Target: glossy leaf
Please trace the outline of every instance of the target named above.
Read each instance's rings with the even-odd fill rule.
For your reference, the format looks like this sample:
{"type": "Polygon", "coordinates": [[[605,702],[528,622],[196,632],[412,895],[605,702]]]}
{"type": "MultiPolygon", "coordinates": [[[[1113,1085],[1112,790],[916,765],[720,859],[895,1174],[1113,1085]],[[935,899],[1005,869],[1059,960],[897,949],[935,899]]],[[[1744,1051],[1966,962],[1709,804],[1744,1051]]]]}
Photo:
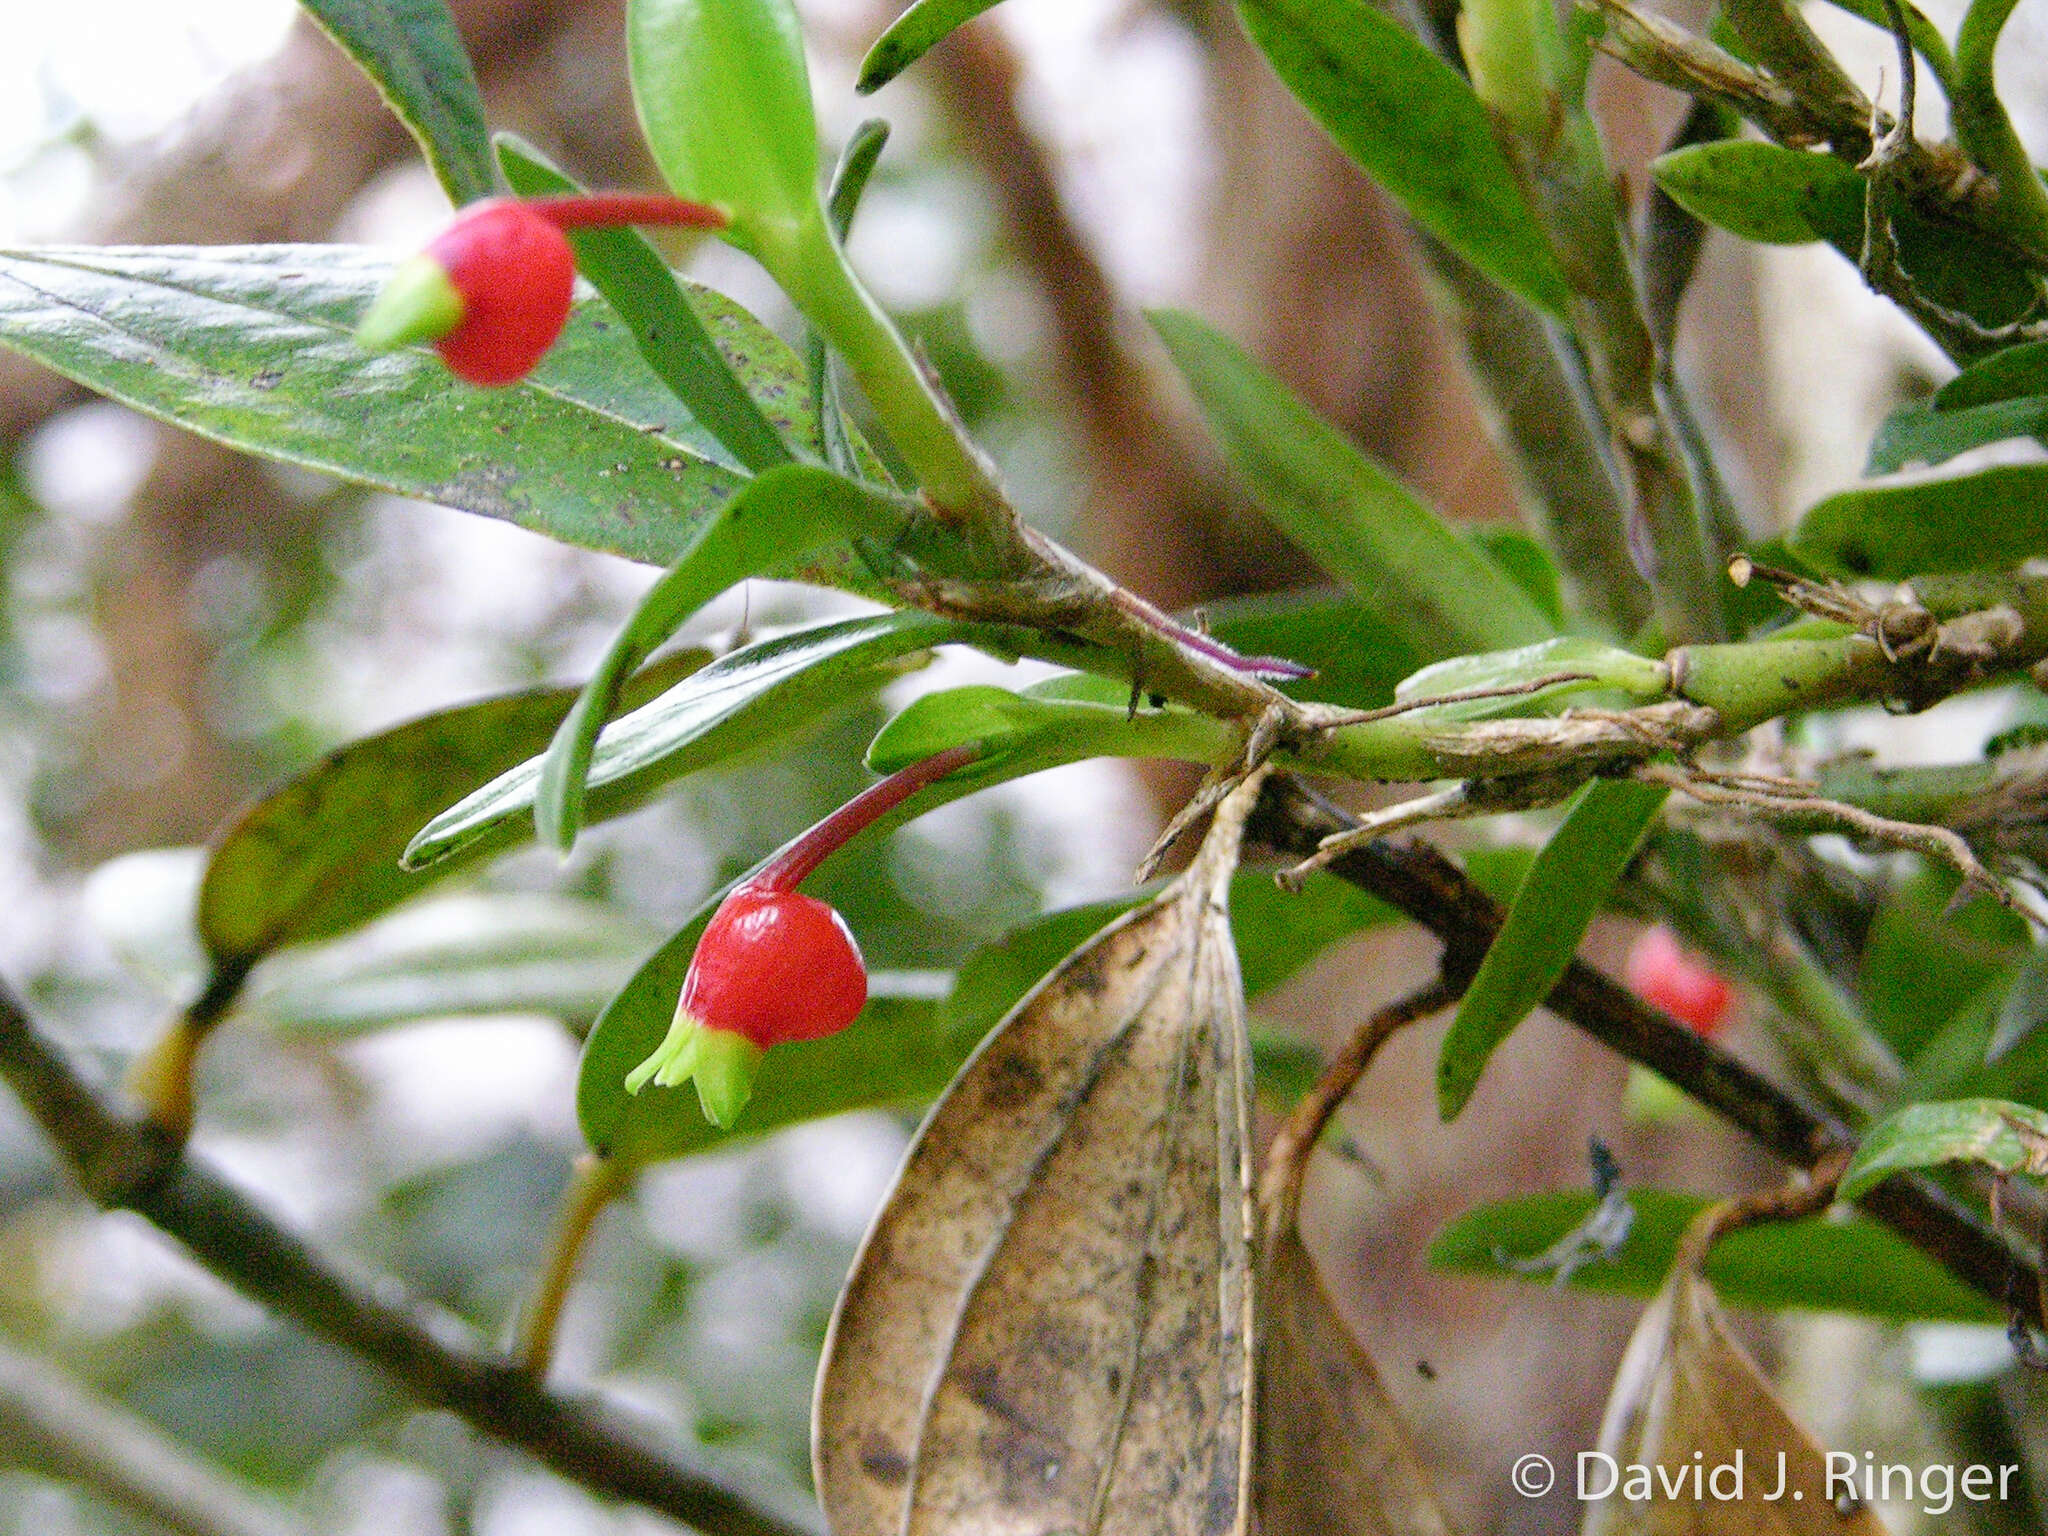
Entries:
{"type": "Polygon", "coordinates": [[[1227,799],[1188,874],[1071,956],[996,1029],[928,1117],[857,1258],[828,1335],[815,1404],[815,1482],[831,1528],[841,1536],[928,1536],[980,1526],[997,1506],[1016,1529],[1207,1531],[1217,1536],[1248,1530],[1254,1357],[1244,1008],[1227,922],[1228,883],[1254,788],[1227,799]]]}
{"type": "Polygon", "coordinates": [[[1970,365],[1936,391],[1932,402],[1937,409],[1946,411],[1988,404],[2021,396],[2048,395],[2048,341],[2038,341],[2002,349],[1970,365]]]}
{"type": "Polygon", "coordinates": [[[1608,898],[1656,818],[1668,791],[1626,780],[1596,780],[1578,794],[1567,817],[1535,859],[1460,1005],[1440,1051],[1437,1080],[1440,1113],[1447,1121],[1462,1111],[1494,1050],[1561,979],[1592,920],[1608,898]]]}
{"type": "Polygon", "coordinates": [[[1867,1132],[1839,1183],[1840,1198],[1854,1199],[1892,1174],[1963,1161],[2000,1172],[2048,1175],[2048,1111],[2008,1101],[1980,1098],[1909,1105],[1878,1122],[1867,1132]]]}
{"type": "MultiPolygon", "coordinates": [[[[634,228],[572,230],[569,234],[579,272],[593,284],[625,325],[641,358],[739,465],[757,473],[791,461],[791,450],[719,350],[680,282],[651,242],[634,228]]],[[[497,154],[511,188],[523,197],[583,191],[529,146],[507,134],[496,139],[497,154]]]]}
{"type": "MultiPolygon", "coordinates": [[[[351,329],[392,268],[387,254],[352,247],[275,245],[250,247],[56,248],[0,253],[0,341],[103,394],[236,448],[517,524],[561,541],[667,566],[687,548],[704,516],[737,490],[743,478],[716,461],[716,444],[641,361],[610,307],[592,300],[577,304],[562,339],[530,378],[515,387],[482,391],[457,384],[431,352],[409,349],[370,359],[354,345],[351,329]]],[[[788,348],[726,299],[698,289],[692,298],[769,414],[797,441],[810,441],[816,425],[799,364],[788,348]]]]}
{"type": "MultiPolygon", "coordinates": [[[[998,627],[967,625],[910,612],[844,620],[777,635],[729,654],[648,704],[613,721],[599,735],[591,761],[587,818],[591,821],[629,811],[675,777],[750,751],[865,698],[902,667],[904,658],[943,643],[995,642],[1009,632],[998,627]]],[[[403,853],[407,867],[422,868],[461,852],[478,840],[529,835],[541,758],[521,763],[432,820],[403,853]]]]}
{"type": "Polygon", "coordinates": [[[1755,243],[1794,244],[1827,239],[1863,217],[1866,181],[1854,168],[1829,154],[1742,140],[1727,140],[1681,148],[1655,158],[1649,168],[1658,186],[1695,217],[1755,243]]]}
{"type": "Polygon", "coordinates": [[[1228,599],[1203,607],[1209,632],[1241,655],[1281,655],[1317,669],[1314,678],[1278,684],[1292,697],[1363,709],[1380,707],[1391,702],[1395,685],[1420,665],[1420,658],[1392,627],[1356,599],[1331,592],[1293,592],[1228,599]]]}
{"type": "Polygon", "coordinates": [[[1829,496],[1807,510],[1788,541],[1793,551],[1825,573],[1899,580],[1912,575],[1983,568],[2008,568],[2048,551],[2048,464],[1999,466],[1960,476],[1858,487],[1829,496]]]}
{"type": "Polygon", "coordinates": [[[1175,707],[1131,713],[1124,700],[1128,690],[1109,680],[1074,679],[1089,692],[1112,696],[1099,701],[1017,692],[980,684],[922,695],[889,721],[870,746],[866,761],[876,772],[889,773],[950,747],[976,740],[984,745],[981,757],[960,772],[963,778],[1009,777],[1089,756],[1178,757],[1204,762],[1226,745],[1225,728],[1206,717],[1175,707]]]}
{"type": "MultiPolygon", "coordinates": [[[[1874,1219],[1855,1215],[1752,1226],[1732,1233],[1715,1244],[1706,1261],[1705,1276],[1729,1304],[1764,1310],[1840,1311],[1898,1322],[1929,1320],[1981,1323],[2002,1320],[1997,1306],[1874,1219]]],[[[1552,1285],[1558,1278],[1548,1269],[1516,1269],[1518,1261],[1543,1253],[1587,1218],[1596,1202],[1587,1191],[1553,1191],[1490,1203],[1462,1214],[1431,1239],[1426,1261],[1435,1269],[1552,1285]]],[[[1611,1256],[1593,1259],[1571,1270],[1563,1283],[1574,1289],[1647,1298],[1667,1276],[1686,1225],[1710,1202],[1696,1196],[1657,1189],[1631,1189],[1627,1195],[1635,1214],[1627,1238],[1611,1256]]]]}
{"type": "Polygon", "coordinates": [[[558,896],[469,894],[423,903],[337,943],[271,961],[258,972],[240,1004],[241,1013],[285,1034],[325,1037],[353,1035],[428,1018],[534,1014],[587,1026],[632,973],[657,936],[615,906],[558,896]]]}
{"type": "Polygon", "coordinates": [[[860,94],[870,94],[889,83],[950,33],[994,6],[998,0],[915,0],[888,28],[864,57],[856,87],[860,94]]]}
{"type": "Polygon", "coordinates": [[[760,256],[789,230],[819,216],[819,150],[801,27],[792,0],[627,0],[626,19],[627,56],[634,101],[649,149],[669,186],[683,197],[725,208],[732,218],[727,238],[760,256]]]}
{"type": "Polygon", "coordinates": [[[1356,0],[1239,0],[1239,11],[1248,31],[1285,84],[1346,153],[1389,191],[1415,221],[1488,277],[1546,314],[1562,320],[1570,302],[1565,276],[1497,143],[1490,118],[1467,81],[1390,16],[1356,0]]]}
{"type": "Polygon", "coordinates": [[[1234,343],[1189,313],[1161,310],[1148,315],[1240,475],[1281,530],[1347,586],[1422,659],[1515,648],[1550,637],[1552,627],[1522,589],[1476,547],[1456,534],[1409,490],[1366,457],[1234,343]]]}
{"type": "Polygon", "coordinates": [[[417,140],[437,180],[457,207],[492,194],[495,184],[483,103],[471,64],[445,0],[299,0],[303,8],[372,79],[384,99],[417,140]]]}
{"type": "Polygon", "coordinates": [[[704,604],[746,578],[785,569],[830,546],[845,546],[857,539],[890,540],[911,517],[912,505],[818,466],[789,463],[757,475],[707,518],[676,564],[645,593],[560,726],[542,764],[535,794],[536,825],[543,841],[567,851],[582,826],[586,783],[598,731],[613,712],[618,692],[631,672],[704,604]]]}
{"type": "MultiPolygon", "coordinates": [[[[401,870],[398,857],[423,820],[449,801],[540,750],[575,697],[573,689],[551,688],[508,694],[430,714],[337,749],[248,807],[217,838],[200,888],[198,930],[217,972],[241,971],[280,946],[326,938],[355,928],[466,864],[454,859],[425,876],[401,870]]],[[[628,699],[637,702],[653,696],[703,665],[708,654],[696,650],[656,663],[628,685],[628,699]]],[[[470,849],[475,856],[503,845],[470,849]]]]}
{"type": "Polygon", "coordinates": [[[1470,690],[1525,687],[1559,675],[1573,678],[1529,693],[1432,705],[1422,712],[1432,718],[1474,720],[1504,715],[1540,712],[1546,705],[1586,692],[1618,692],[1633,702],[1647,702],[1668,696],[1670,675],[1664,663],[1584,637],[1562,636],[1510,651],[1471,654],[1432,664],[1403,680],[1394,693],[1397,701],[1410,702],[1470,690]]]}
{"type": "Polygon", "coordinates": [[[1894,473],[1916,464],[1932,466],[1941,464],[1957,455],[1988,444],[2023,437],[2039,437],[2048,432],[2048,395],[2012,397],[1981,405],[1939,410],[1917,404],[1899,409],[1885,419],[1874,438],[1863,470],[1868,477],[1894,473]]]}

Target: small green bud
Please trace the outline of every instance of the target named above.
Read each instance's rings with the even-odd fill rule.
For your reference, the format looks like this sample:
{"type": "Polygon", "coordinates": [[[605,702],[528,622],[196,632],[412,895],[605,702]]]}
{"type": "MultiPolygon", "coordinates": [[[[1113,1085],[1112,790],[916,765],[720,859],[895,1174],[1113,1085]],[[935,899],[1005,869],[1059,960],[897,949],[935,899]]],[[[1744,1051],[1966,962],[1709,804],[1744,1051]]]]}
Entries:
{"type": "Polygon", "coordinates": [[[439,340],[459,326],[465,311],[464,301],[445,265],[433,255],[419,253],[401,262],[359,323],[354,336],[358,346],[370,353],[383,353],[414,342],[439,340]]]}
{"type": "Polygon", "coordinates": [[[731,218],[729,239],[772,266],[804,226],[821,219],[820,158],[801,31],[791,0],[629,0],[627,27],[629,66],[638,114],[657,165],[677,195],[723,209],[731,218]]]}

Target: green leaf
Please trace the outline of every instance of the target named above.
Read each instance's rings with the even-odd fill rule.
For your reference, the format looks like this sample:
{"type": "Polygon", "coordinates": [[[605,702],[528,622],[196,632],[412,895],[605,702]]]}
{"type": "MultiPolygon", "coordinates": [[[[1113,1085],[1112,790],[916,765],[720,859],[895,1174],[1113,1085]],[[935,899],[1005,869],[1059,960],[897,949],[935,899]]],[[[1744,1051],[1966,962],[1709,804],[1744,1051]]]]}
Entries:
{"type": "MultiPolygon", "coordinates": [[[[641,358],[708,432],[744,467],[757,473],[791,461],[790,449],[719,350],[675,274],[644,235],[632,228],[574,230],[569,234],[579,272],[595,286],[626,327],[641,358]]],[[[499,135],[496,141],[499,160],[514,191],[523,196],[581,192],[581,187],[512,135],[499,135]]]]}
{"type": "MultiPolygon", "coordinates": [[[[1995,1305],[1878,1222],[1859,1215],[1750,1226],[1730,1233],[1712,1246],[1703,1271],[1721,1300],[1732,1305],[1771,1310],[1839,1311],[1900,1322],[1934,1320],[1994,1324],[2003,1318],[1995,1305]]],[[[1466,1212],[1436,1234],[1426,1258],[1432,1269],[1553,1284],[1552,1271],[1516,1272],[1511,1261],[1541,1253],[1588,1217],[1595,1199],[1584,1191],[1556,1191],[1495,1202],[1466,1212]]],[[[1636,1213],[1627,1239],[1612,1257],[1593,1260],[1572,1271],[1565,1283],[1576,1290],[1648,1298],[1656,1293],[1669,1273],[1679,1238],[1708,1200],[1657,1189],[1633,1189],[1627,1196],[1636,1213]]]]}
{"type": "Polygon", "coordinates": [[[1510,525],[1467,523],[1459,530],[1520,587],[1555,632],[1568,628],[1561,573],[1542,543],[1521,529],[1510,525]]]}
{"type": "Polygon", "coordinates": [[[1576,674],[1572,681],[1559,682],[1530,693],[1433,705],[1416,713],[1449,720],[1478,720],[1506,714],[1533,713],[1550,704],[1586,692],[1620,693],[1633,702],[1649,702],[1669,696],[1671,675],[1666,664],[1586,637],[1561,636],[1511,651],[1471,654],[1432,664],[1403,680],[1395,691],[1396,701],[1409,702],[1473,689],[1527,687],[1549,677],[1576,674]]]}
{"type": "MultiPolygon", "coordinates": [[[[612,722],[599,734],[591,762],[586,819],[593,821],[635,808],[676,777],[756,749],[861,701],[904,668],[904,658],[943,644],[974,644],[1001,653],[1010,642],[1029,643],[1030,632],[943,620],[914,611],[843,620],[774,636],[729,654],[655,700],[612,722]]],[[[464,851],[481,838],[498,847],[529,831],[541,759],[532,757],[433,819],[404,852],[406,867],[421,868],[464,851]]]]}
{"type": "Polygon", "coordinates": [[[1827,574],[1888,579],[1980,568],[2009,568],[2048,551],[2048,464],[1999,466],[1960,476],[1854,488],[1825,498],[1806,511],[1788,542],[1794,552],[1827,574]]]}
{"type": "Polygon", "coordinates": [[[283,1033],[299,1036],[348,1036],[436,1017],[529,1014],[586,1026],[631,975],[658,935],[615,906],[561,896],[463,894],[420,904],[334,944],[274,959],[257,973],[241,1003],[241,1012],[283,1033]]]}
{"type": "Polygon", "coordinates": [[[1793,244],[1827,240],[1862,218],[1867,183],[1855,169],[1826,152],[1796,150],[1759,142],[1727,140],[1673,150],[1654,159],[1649,167],[1656,184],[1696,218],[1756,243],[1793,244]]]}
{"type": "Polygon", "coordinates": [[[878,773],[889,773],[966,741],[982,743],[982,756],[955,774],[963,780],[1007,778],[1091,756],[1174,757],[1207,762],[1228,748],[1227,728],[1205,716],[1175,706],[1131,713],[1126,702],[1127,690],[1110,680],[1080,677],[1049,680],[1054,690],[1020,693],[982,684],[921,695],[885,725],[868,750],[867,764],[878,773]],[[1096,699],[1054,695],[1068,691],[1070,682],[1096,699]]]}
{"type": "Polygon", "coordinates": [[[870,94],[889,83],[950,33],[994,6],[998,0],[915,0],[872,46],[862,63],[856,89],[861,95],[870,94]]]}
{"type": "Polygon", "coordinates": [[[2048,340],[2005,348],[1972,364],[1937,390],[1932,401],[1937,410],[1947,411],[1996,402],[2020,396],[2048,395],[2048,340]]]}
{"type": "Polygon", "coordinates": [[[301,5],[374,82],[386,102],[415,137],[438,181],[457,207],[492,194],[496,190],[483,105],[478,85],[454,20],[444,0],[301,0],[301,5]]]}
{"type": "Polygon", "coordinates": [[[1420,658],[1390,625],[1349,595],[1297,591],[1228,599],[1204,606],[1200,616],[1211,634],[1241,655],[1280,655],[1317,669],[1313,678],[1279,684],[1292,697],[1365,709],[1380,707],[1392,701],[1394,687],[1420,665],[1420,658]]]}
{"type": "Polygon", "coordinates": [[[1569,285],[1497,142],[1490,118],[1468,83],[1395,20],[1357,0],[1239,0],[1238,9],[1249,33],[1289,89],[1347,154],[1386,188],[1418,223],[1483,273],[1552,318],[1564,319],[1569,303],[1569,285]]]}
{"type": "Polygon", "coordinates": [[[1595,780],[1579,793],[1563,823],[1535,859],[1460,1005],[1442,1046],[1437,1074],[1440,1115],[1452,1120],[1469,1099],[1491,1054],[1521,1020],[1548,995],[1569,965],[1591,921],[1607,899],[1653,823],[1668,791],[1627,780],[1595,780]]]}
{"type": "Polygon", "coordinates": [[[1838,1185],[1838,1198],[1854,1200],[1892,1174],[1961,1161],[1988,1167],[2001,1174],[2048,1172],[2048,1111],[1994,1098],[1913,1104],[1879,1121],[1867,1132],[1838,1185]]]}
{"type": "Polygon", "coordinates": [[[1230,340],[1186,312],[1162,310],[1147,314],[1239,473],[1281,530],[1342,582],[1423,659],[1514,648],[1548,638],[1553,628],[1520,587],[1393,477],[1367,458],[1230,340]]]}
{"type": "MultiPolygon", "coordinates": [[[[571,544],[667,566],[690,545],[704,516],[737,490],[743,478],[717,461],[717,445],[642,362],[609,305],[578,303],[562,339],[528,380],[506,389],[480,390],[455,382],[431,352],[409,349],[370,359],[351,340],[354,323],[391,271],[389,255],[354,247],[272,245],[251,247],[49,248],[0,254],[0,341],[101,393],[233,447],[398,493],[505,520],[571,544]]],[[[798,442],[815,436],[815,419],[799,364],[789,349],[724,297],[696,289],[691,296],[772,418],[798,442]]],[[[873,588],[865,573],[840,563],[824,578],[859,591],[873,588]]]]}
{"type": "Polygon", "coordinates": [[[542,764],[535,801],[536,823],[543,841],[566,852],[582,826],[586,780],[598,731],[610,716],[625,678],[705,603],[746,578],[787,568],[829,545],[845,546],[858,537],[887,542],[910,520],[913,505],[818,466],[791,463],[764,472],[748,483],[705,521],[679,560],[642,598],[561,725],[542,764]]]}
{"type": "Polygon", "coordinates": [[[1868,476],[1890,475],[1915,464],[1939,465],[1961,453],[1993,443],[2023,437],[2039,437],[2048,432],[2048,395],[2013,397],[1982,405],[1940,410],[1917,404],[1897,409],[1883,421],[1872,443],[1863,473],[1868,476]]]}
{"type": "MultiPolygon", "coordinates": [[[[573,689],[551,688],[508,694],[437,712],[341,747],[256,801],[218,835],[198,895],[198,930],[217,974],[238,975],[278,947],[330,937],[359,926],[470,862],[452,859],[425,876],[402,871],[398,857],[423,820],[452,799],[540,751],[576,695],[573,689]]],[[[636,702],[650,698],[706,663],[708,654],[697,650],[660,661],[629,683],[627,696],[636,702]]]]}
{"type": "Polygon", "coordinates": [[[722,207],[732,216],[727,238],[758,256],[819,213],[819,150],[801,27],[792,0],[628,0],[625,17],[628,64],[635,104],[649,149],[669,186],[682,197],[722,207]]]}
{"type": "Polygon", "coordinates": [[[1947,910],[1960,882],[1952,871],[1923,867],[1905,878],[1887,882],[1863,943],[1858,992],[1870,1019],[1901,1059],[1912,1061],[1980,990],[2006,975],[2029,953],[2031,946],[2026,920],[1993,902],[1974,902],[1952,913],[1947,910]]]}

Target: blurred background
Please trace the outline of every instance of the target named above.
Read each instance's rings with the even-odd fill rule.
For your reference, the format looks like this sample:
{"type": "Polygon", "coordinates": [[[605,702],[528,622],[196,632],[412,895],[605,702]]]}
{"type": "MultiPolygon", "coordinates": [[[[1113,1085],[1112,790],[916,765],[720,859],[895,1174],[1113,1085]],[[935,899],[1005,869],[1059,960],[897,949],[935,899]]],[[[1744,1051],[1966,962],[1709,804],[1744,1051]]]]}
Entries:
{"type": "MultiPolygon", "coordinates": [[[[1138,317],[1146,304],[1190,305],[1249,345],[1366,448],[1459,518],[1510,518],[1513,495],[1404,229],[1273,81],[1220,2],[1019,0],[959,36],[870,103],[851,94],[857,60],[891,15],[868,0],[807,0],[821,120],[835,148],[870,111],[895,129],[854,238],[855,256],[932,356],[1029,517],[1156,601],[1178,607],[1317,581],[1235,490],[1138,317]]],[[[193,848],[247,798],[348,738],[490,691],[580,677],[653,573],[489,522],[285,472],[139,418],[0,352],[0,971],[111,1077],[191,983],[193,848]]],[[[743,769],[693,777],[657,805],[588,837],[571,863],[518,855],[335,946],[274,961],[204,1057],[197,1146],[314,1243],[502,1336],[530,1274],[578,1142],[570,1099],[579,1030],[630,968],[714,887],[859,785],[866,737],[911,690],[1013,671],[949,658],[802,742],[767,742],[743,769]],[[381,994],[366,981],[445,952],[447,986],[381,994]],[[474,985],[482,955],[529,961],[525,997],[474,985]]],[[[64,1474],[63,1447],[39,1443],[12,1379],[49,1384],[93,1413],[129,1412],[234,1483],[276,1531],[567,1536],[666,1528],[648,1514],[604,1506],[443,1414],[419,1412],[369,1370],[229,1294],[137,1219],[94,1214],[59,1175],[10,1099],[0,1107],[0,1530],[42,1536],[158,1529],[64,1474]]],[[[1504,1475],[1515,1455],[1589,1448],[1634,1305],[1429,1274],[1419,1252],[1439,1224],[1484,1198],[1584,1182],[1587,1137],[1608,1142],[1628,1177],[1706,1192],[1761,1186],[1775,1171],[1706,1120],[1631,1115],[1623,1068],[1540,1015],[1501,1053],[1467,1116],[1439,1127],[1429,1086],[1435,1028],[1399,1040],[1348,1112],[1358,1158],[1321,1167],[1308,1223],[1317,1252],[1466,1530],[1572,1531],[1576,1505],[1515,1500],[1504,1475]]],[[[369,84],[285,0],[76,0],[10,10],[0,33],[0,241],[349,241],[412,249],[446,217],[445,203],[369,84]]],[[[803,1487],[809,1380],[836,1288],[914,1121],[870,1113],[658,1169],[601,1223],[569,1313],[559,1369],[720,1448],[770,1486],[803,1487]]],[[[1938,359],[1823,248],[1757,252],[1713,238],[1685,320],[1685,359],[1759,531],[1855,472],[1876,417],[1938,377],[1938,359]]],[[[935,814],[829,885],[877,968],[939,968],[1023,917],[1117,891],[1187,779],[1088,764],[935,814]]],[[[625,90],[618,0],[454,0],[496,127],[519,131],[593,185],[652,186],[625,90]]],[[[1924,1455],[1915,1380],[1999,1364],[1997,1339],[1926,1340],[1825,1319],[1753,1335],[1824,1440],[1924,1455]]],[[[1271,1017],[1321,1044],[1426,973],[1433,947],[1401,934],[1334,952],[1270,1004],[1271,1017]]],[[[1600,94],[1619,162],[1634,185],[1678,118],[1677,100],[1604,70],[1600,94]]],[[[693,627],[710,641],[844,610],[844,599],[758,582],[693,627]]],[[[692,272],[786,327],[780,298],[737,256],[706,250],[692,272]]],[[[1829,28],[1874,83],[1886,47],[1848,22],[1829,28]]]]}

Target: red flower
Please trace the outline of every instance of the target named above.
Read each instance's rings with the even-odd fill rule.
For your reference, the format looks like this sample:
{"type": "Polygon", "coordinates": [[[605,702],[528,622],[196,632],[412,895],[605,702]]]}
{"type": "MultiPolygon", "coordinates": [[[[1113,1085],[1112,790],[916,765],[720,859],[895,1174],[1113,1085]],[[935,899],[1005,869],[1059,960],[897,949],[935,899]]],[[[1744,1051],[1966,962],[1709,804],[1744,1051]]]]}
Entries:
{"type": "Polygon", "coordinates": [[[1683,948],[1669,928],[1660,925],[1644,930],[1630,951],[1624,966],[1624,980],[1632,991],[1710,1039],[1717,1031],[1731,1006],[1733,990],[1729,982],[1683,948]]]}

